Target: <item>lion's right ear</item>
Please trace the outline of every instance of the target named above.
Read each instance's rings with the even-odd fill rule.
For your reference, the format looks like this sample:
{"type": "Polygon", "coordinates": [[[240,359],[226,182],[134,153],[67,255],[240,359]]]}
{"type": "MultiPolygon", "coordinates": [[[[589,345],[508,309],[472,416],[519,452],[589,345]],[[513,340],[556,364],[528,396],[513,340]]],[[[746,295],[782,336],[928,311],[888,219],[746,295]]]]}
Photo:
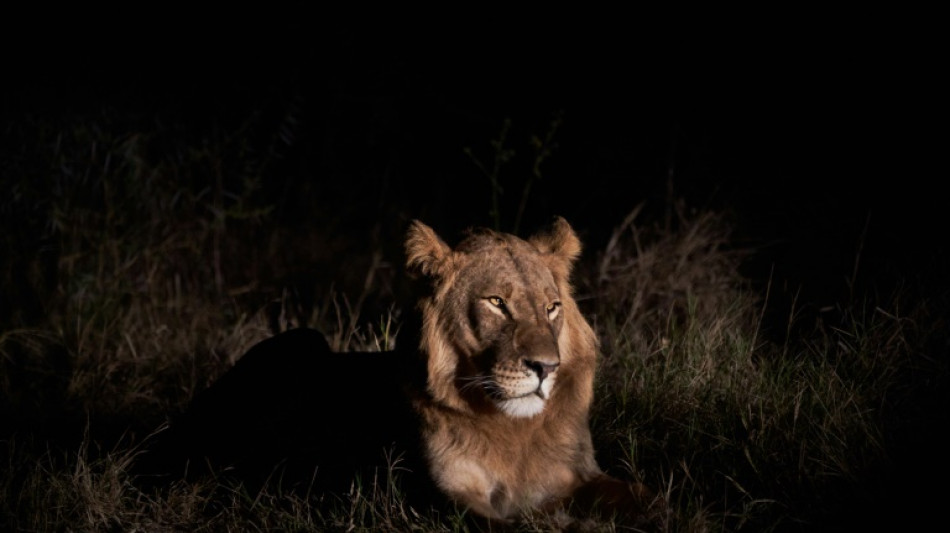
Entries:
{"type": "Polygon", "coordinates": [[[420,274],[429,277],[438,277],[451,258],[452,250],[446,243],[439,238],[432,228],[417,220],[413,220],[410,224],[405,241],[405,248],[407,259],[406,265],[409,272],[420,274]]]}

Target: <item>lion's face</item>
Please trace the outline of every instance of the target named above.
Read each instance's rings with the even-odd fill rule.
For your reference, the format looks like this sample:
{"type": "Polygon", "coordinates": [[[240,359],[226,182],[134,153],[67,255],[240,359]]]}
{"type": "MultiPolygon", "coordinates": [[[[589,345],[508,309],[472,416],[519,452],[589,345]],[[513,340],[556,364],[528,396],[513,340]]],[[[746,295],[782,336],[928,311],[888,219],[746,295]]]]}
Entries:
{"type": "Polygon", "coordinates": [[[459,257],[459,269],[454,281],[442,294],[447,308],[456,311],[440,318],[449,322],[442,325],[454,330],[459,358],[455,380],[460,392],[474,402],[483,394],[501,411],[513,417],[530,417],[542,411],[555,386],[560,359],[558,337],[562,327],[561,298],[553,276],[540,257],[539,252],[523,242],[508,242],[498,239],[489,238],[479,242],[468,242],[474,248],[459,257]]]}
{"type": "Polygon", "coordinates": [[[561,235],[526,241],[508,234],[484,231],[471,234],[453,250],[446,245],[428,228],[420,224],[411,232],[408,247],[410,263],[432,282],[432,295],[421,302],[424,324],[423,349],[428,355],[430,390],[436,398],[454,407],[478,411],[497,410],[511,417],[532,417],[540,413],[557,390],[558,375],[565,355],[561,347],[564,343],[565,303],[573,304],[566,288],[570,265],[580,247],[569,228],[561,235]]]}

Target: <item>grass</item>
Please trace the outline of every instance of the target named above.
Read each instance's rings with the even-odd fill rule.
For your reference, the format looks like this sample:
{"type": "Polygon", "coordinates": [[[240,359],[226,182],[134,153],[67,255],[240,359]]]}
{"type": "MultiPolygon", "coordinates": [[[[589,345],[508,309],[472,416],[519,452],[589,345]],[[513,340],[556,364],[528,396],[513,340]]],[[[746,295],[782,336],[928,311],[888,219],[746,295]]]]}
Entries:
{"type": "MultiPolygon", "coordinates": [[[[263,185],[263,177],[279,166],[280,148],[255,149],[241,141],[255,118],[197,137],[181,137],[170,127],[104,115],[55,125],[46,120],[20,123],[10,137],[36,139],[8,163],[11,192],[0,201],[4,227],[0,285],[0,410],[5,428],[0,446],[0,528],[24,531],[282,530],[291,531],[458,531],[472,528],[461,512],[444,516],[406,506],[396,487],[356,479],[349,493],[323,498],[270,490],[254,493],[223,480],[181,481],[159,490],[146,488],[129,466],[153,433],[278,323],[303,323],[324,329],[335,349],[379,350],[392,346],[399,334],[398,280],[391,243],[399,243],[401,228],[376,228],[376,240],[360,240],[357,254],[325,204],[307,205],[313,220],[302,226],[273,208],[285,200],[263,185]]],[[[900,492],[925,478],[907,472],[947,399],[945,296],[907,285],[888,295],[860,294],[818,313],[790,312],[785,323],[765,322],[770,288],[762,292],[739,274],[743,259],[756,252],[734,248],[727,214],[693,211],[676,202],[667,221],[643,220],[640,206],[620,221],[604,249],[588,249],[576,274],[578,301],[601,337],[603,352],[592,424],[599,462],[607,471],[657,488],[671,504],[667,531],[814,531],[915,519],[897,509],[874,515],[864,514],[901,499],[900,492]]],[[[531,518],[515,528],[524,531],[549,531],[553,523],[531,518]]],[[[617,526],[602,522],[591,526],[611,531],[617,526]]]]}

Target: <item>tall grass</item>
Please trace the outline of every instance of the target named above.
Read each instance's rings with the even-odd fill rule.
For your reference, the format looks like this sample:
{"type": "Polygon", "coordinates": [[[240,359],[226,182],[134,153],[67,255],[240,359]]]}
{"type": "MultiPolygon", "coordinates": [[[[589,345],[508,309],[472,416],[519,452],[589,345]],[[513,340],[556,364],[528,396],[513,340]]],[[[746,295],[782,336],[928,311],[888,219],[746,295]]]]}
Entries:
{"type": "MultiPolygon", "coordinates": [[[[0,488],[4,530],[122,530],[455,531],[473,528],[461,512],[447,516],[405,505],[396,485],[356,479],[348,494],[319,497],[270,489],[254,493],[224,480],[180,481],[156,490],[141,483],[129,468],[153,432],[224,371],[252,344],[290,323],[323,328],[335,349],[378,350],[397,342],[401,310],[392,302],[391,264],[399,260],[371,242],[359,256],[338,254],[343,236],[282,219],[262,183],[277,152],[257,150],[241,141],[252,117],[230,129],[181,138],[161,124],[130,123],[107,115],[64,124],[24,123],[16,133],[36,140],[4,169],[13,191],[0,202],[4,223],[0,323],[0,410],[4,423],[0,488]],[[294,283],[303,273],[312,283],[294,283]]],[[[946,361],[932,356],[947,342],[939,295],[921,300],[911,291],[880,297],[860,295],[820,314],[812,324],[765,323],[769,299],[737,272],[750,251],[733,248],[728,217],[716,212],[694,212],[677,203],[670,223],[641,220],[638,207],[622,220],[604,250],[588,250],[577,273],[577,298],[601,337],[603,356],[592,423],[600,465],[614,474],[654,486],[669,501],[668,531],[813,530],[847,525],[855,510],[889,501],[897,451],[894,430],[921,429],[905,416],[921,397],[945,402],[946,361]]],[[[522,531],[549,530],[559,524],[534,517],[514,528],[522,531]]],[[[613,530],[615,523],[585,523],[586,527],[613,530]]],[[[396,227],[380,239],[400,239],[396,227]]]]}

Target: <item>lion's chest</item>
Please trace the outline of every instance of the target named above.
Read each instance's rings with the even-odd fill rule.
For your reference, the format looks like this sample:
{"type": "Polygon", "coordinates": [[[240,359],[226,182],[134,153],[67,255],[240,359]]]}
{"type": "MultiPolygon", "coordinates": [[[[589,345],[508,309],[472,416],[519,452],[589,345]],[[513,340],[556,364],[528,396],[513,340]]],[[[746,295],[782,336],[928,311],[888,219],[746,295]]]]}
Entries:
{"type": "Polygon", "coordinates": [[[551,443],[514,442],[501,436],[452,434],[429,440],[428,451],[431,472],[439,488],[456,501],[483,515],[500,518],[509,516],[522,509],[539,508],[569,495],[580,482],[575,459],[576,447],[567,442],[551,443]]]}

